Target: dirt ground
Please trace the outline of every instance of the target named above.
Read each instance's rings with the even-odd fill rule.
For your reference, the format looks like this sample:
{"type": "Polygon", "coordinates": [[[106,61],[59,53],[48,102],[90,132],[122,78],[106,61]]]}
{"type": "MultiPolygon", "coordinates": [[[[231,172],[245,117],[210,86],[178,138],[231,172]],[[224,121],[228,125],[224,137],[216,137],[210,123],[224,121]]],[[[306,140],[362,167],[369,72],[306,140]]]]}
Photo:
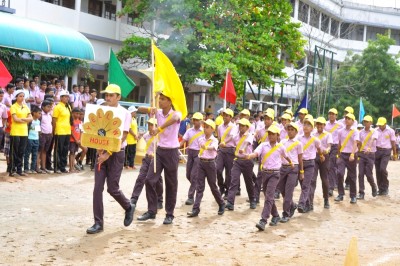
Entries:
{"type": "MultiPolygon", "coordinates": [[[[351,239],[354,235],[357,239],[360,265],[400,265],[400,207],[399,178],[400,162],[389,162],[390,188],[389,196],[372,198],[368,183],[366,199],[352,206],[347,196],[342,203],[336,203],[330,198],[331,206],[329,210],[324,209],[320,181],[318,181],[314,211],[307,214],[296,213],[290,222],[273,227],[267,227],[265,232],[259,232],[254,225],[259,221],[263,203],[254,210],[250,210],[246,202],[247,194],[243,189],[235,204],[235,211],[227,212],[222,216],[217,215],[217,207],[208,188],[206,189],[201,212],[198,218],[187,218],[186,214],[192,207],[184,205],[188,188],[188,182],[185,177],[185,165],[180,165],[178,198],[173,225],[162,225],[166,213],[162,209],[155,220],[144,222],[137,221],[136,217],[146,211],[146,204],[145,192],[141,195],[132,225],[128,227],[123,226],[124,210],[104,191],[105,219],[104,232],[96,235],[87,235],[85,230],[93,224],[92,205],[93,172],[87,171],[76,174],[50,175],[34,175],[20,179],[0,178],[0,264],[9,265],[33,264],[38,265],[107,265],[119,263],[137,265],[342,265],[351,239]]],[[[124,170],[121,180],[121,189],[129,197],[139,170],[124,170]]],[[[5,172],[5,161],[0,161],[0,171],[5,172]]],[[[282,200],[276,200],[280,213],[282,208],[282,200]]],[[[296,201],[300,193],[297,186],[295,196],[296,201]]]]}

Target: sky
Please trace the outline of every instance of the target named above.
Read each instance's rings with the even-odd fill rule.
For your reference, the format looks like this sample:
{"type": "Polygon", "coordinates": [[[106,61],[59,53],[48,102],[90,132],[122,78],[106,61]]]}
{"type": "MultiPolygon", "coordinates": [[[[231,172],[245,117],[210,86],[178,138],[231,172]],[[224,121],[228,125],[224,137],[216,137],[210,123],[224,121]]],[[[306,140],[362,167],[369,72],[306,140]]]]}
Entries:
{"type": "Polygon", "coordinates": [[[346,0],[346,1],[363,4],[376,6],[387,7],[400,8],[400,0],[346,0]]]}

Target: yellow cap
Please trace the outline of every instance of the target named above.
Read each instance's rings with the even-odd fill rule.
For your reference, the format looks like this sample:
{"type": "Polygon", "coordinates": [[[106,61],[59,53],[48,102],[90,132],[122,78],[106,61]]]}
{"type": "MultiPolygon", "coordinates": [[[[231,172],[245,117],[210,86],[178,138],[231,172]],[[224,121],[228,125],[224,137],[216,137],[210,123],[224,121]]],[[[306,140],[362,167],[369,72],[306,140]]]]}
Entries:
{"type": "Polygon", "coordinates": [[[308,110],[305,108],[301,108],[298,113],[304,114],[307,115],[308,114],[308,110]]]}
{"type": "Polygon", "coordinates": [[[311,127],[314,127],[314,120],[312,115],[306,115],[304,121],[304,123],[308,122],[309,123],[313,126],[311,127]]]}
{"type": "Polygon", "coordinates": [[[268,110],[264,112],[264,116],[268,116],[269,118],[274,119],[274,113],[270,111],[268,111],[268,110]]]}
{"type": "Polygon", "coordinates": [[[238,123],[239,124],[250,127],[251,125],[251,124],[248,119],[244,118],[243,118],[239,120],[238,123]]]}
{"type": "Polygon", "coordinates": [[[292,116],[290,114],[286,113],[284,113],[281,117],[281,119],[291,120],[292,118],[292,116]]]}
{"type": "Polygon", "coordinates": [[[157,125],[157,120],[155,118],[151,118],[146,122],[154,125],[157,125]]]}
{"type": "Polygon", "coordinates": [[[344,116],[347,117],[353,120],[354,121],[355,120],[355,116],[351,113],[349,113],[344,116]]]}
{"type": "Polygon", "coordinates": [[[193,114],[192,119],[203,120],[203,114],[199,113],[201,112],[197,112],[193,114]]]}
{"type": "Polygon", "coordinates": [[[234,114],[232,110],[228,108],[224,110],[223,113],[230,115],[232,118],[234,115],[234,114]]]}
{"type": "Polygon", "coordinates": [[[386,124],[387,124],[387,122],[386,118],[383,117],[379,117],[376,125],[378,126],[382,126],[386,124]]]}
{"type": "Polygon", "coordinates": [[[216,126],[215,122],[213,120],[209,119],[205,120],[207,121],[204,121],[204,123],[210,126],[215,130],[216,126]]]}
{"type": "Polygon", "coordinates": [[[250,116],[250,113],[248,109],[244,109],[239,113],[242,114],[250,116]]]}
{"type": "Polygon", "coordinates": [[[344,111],[349,113],[354,114],[354,109],[352,107],[348,106],[344,109],[344,111]]]}
{"type": "Polygon", "coordinates": [[[373,122],[373,118],[369,115],[366,115],[363,119],[363,121],[372,122],[373,122]]]}
{"type": "Polygon", "coordinates": [[[268,129],[267,131],[275,134],[279,134],[280,133],[280,129],[276,126],[275,125],[271,125],[268,129]]]}
{"type": "Polygon", "coordinates": [[[317,123],[326,124],[326,119],[323,117],[319,117],[313,122],[317,123]]]}
{"type": "Polygon", "coordinates": [[[275,110],[271,108],[267,108],[267,110],[265,110],[265,112],[269,112],[273,114],[275,117],[275,110]]]}
{"type": "Polygon", "coordinates": [[[292,117],[293,117],[293,113],[290,109],[286,109],[284,112],[284,114],[288,114],[292,117]]]}
{"type": "Polygon", "coordinates": [[[291,123],[286,126],[289,127],[294,127],[292,128],[296,129],[297,133],[299,130],[299,128],[297,124],[293,122],[291,122],[291,123]]]}
{"type": "Polygon", "coordinates": [[[337,115],[338,113],[337,109],[336,108],[333,108],[329,109],[328,113],[332,113],[337,115]]]}
{"type": "Polygon", "coordinates": [[[121,90],[119,86],[115,84],[110,84],[106,87],[107,88],[99,93],[110,93],[121,94],[121,90]]]}

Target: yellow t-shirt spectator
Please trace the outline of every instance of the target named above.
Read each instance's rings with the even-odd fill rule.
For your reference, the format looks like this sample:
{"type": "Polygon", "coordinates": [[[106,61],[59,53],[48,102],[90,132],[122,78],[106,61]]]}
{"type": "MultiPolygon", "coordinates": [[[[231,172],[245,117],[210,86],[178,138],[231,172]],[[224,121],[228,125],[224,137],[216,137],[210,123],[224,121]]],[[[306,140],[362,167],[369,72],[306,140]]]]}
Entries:
{"type": "MultiPolygon", "coordinates": [[[[10,111],[11,117],[14,113],[19,118],[27,118],[30,113],[30,110],[26,104],[22,104],[22,106],[17,103],[15,103],[10,107],[10,111]]],[[[28,128],[27,123],[17,123],[13,121],[11,127],[10,136],[28,136],[28,128]]]]}
{"type": "MultiPolygon", "coordinates": [[[[137,122],[136,118],[132,118],[130,129],[134,132],[137,137],[138,132],[137,123],[137,122]]],[[[128,145],[137,144],[137,141],[131,133],[128,133],[126,140],[128,145]]]]}
{"type": "Polygon", "coordinates": [[[70,119],[71,113],[67,106],[64,103],[60,102],[55,107],[53,111],[53,118],[56,118],[56,120],[55,135],[71,135],[71,130],[70,119]]]}

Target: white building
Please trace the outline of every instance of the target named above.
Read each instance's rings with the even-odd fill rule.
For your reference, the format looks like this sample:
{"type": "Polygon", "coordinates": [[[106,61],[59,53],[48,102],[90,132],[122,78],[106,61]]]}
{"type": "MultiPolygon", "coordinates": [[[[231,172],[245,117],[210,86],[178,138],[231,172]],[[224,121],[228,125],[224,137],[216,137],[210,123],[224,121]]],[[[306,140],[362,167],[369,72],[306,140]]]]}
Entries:
{"type": "MultiPolygon", "coordinates": [[[[105,1],[99,0],[7,0],[0,2],[0,27],[7,28],[10,24],[7,16],[11,16],[19,23],[27,25],[39,25],[39,32],[47,31],[51,36],[55,31],[64,37],[69,35],[78,36],[79,41],[84,45],[75,45],[78,55],[88,39],[93,49],[94,58],[85,59],[89,60],[92,74],[95,80],[92,87],[102,89],[106,86],[108,78],[105,65],[108,61],[110,47],[117,53],[122,45],[122,41],[133,33],[140,34],[141,28],[131,22],[133,18],[128,16],[118,17],[117,12],[121,10],[122,4],[120,0],[105,1]],[[38,20],[44,24],[36,24],[38,20]],[[13,14],[3,13],[5,11],[13,14]]],[[[400,12],[398,8],[381,7],[338,0],[290,0],[293,7],[292,19],[302,23],[301,31],[310,44],[305,48],[309,55],[300,63],[298,68],[308,64],[312,64],[315,45],[322,47],[334,52],[334,66],[337,67],[344,59],[348,50],[360,52],[367,47],[367,41],[375,38],[378,33],[384,33],[389,30],[392,38],[396,40],[396,45],[390,48],[390,53],[397,54],[400,50],[400,12]]],[[[207,93],[207,83],[199,81],[191,87],[187,97],[188,106],[190,111],[196,111],[210,105],[216,110],[223,105],[218,96],[213,96],[207,93]]],[[[132,101],[143,102],[149,102],[150,84],[148,79],[140,73],[135,71],[127,71],[137,86],[129,97],[132,101]]],[[[265,102],[279,101],[281,89],[279,79],[275,87],[275,99],[272,99],[271,90],[261,90],[258,94],[258,89],[253,86],[254,96],[247,83],[246,102],[256,97],[265,102]]],[[[304,82],[298,82],[294,85],[285,85],[283,89],[282,103],[291,105],[297,99],[304,88],[304,82]]],[[[69,85],[83,83],[82,74],[78,71],[70,77],[65,78],[69,85]]],[[[289,77],[296,71],[290,64],[286,64],[286,71],[289,77]]],[[[39,55],[50,56],[58,55],[51,49],[47,53],[42,51],[39,55]]],[[[290,84],[294,84],[294,79],[290,78],[286,82],[290,84]]],[[[0,46],[9,46],[3,43],[0,37],[0,46]]],[[[396,0],[392,0],[394,7],[398,4],[396,0]]],[[[284,52],[280,57],[285,60],[284,52]]]]}

